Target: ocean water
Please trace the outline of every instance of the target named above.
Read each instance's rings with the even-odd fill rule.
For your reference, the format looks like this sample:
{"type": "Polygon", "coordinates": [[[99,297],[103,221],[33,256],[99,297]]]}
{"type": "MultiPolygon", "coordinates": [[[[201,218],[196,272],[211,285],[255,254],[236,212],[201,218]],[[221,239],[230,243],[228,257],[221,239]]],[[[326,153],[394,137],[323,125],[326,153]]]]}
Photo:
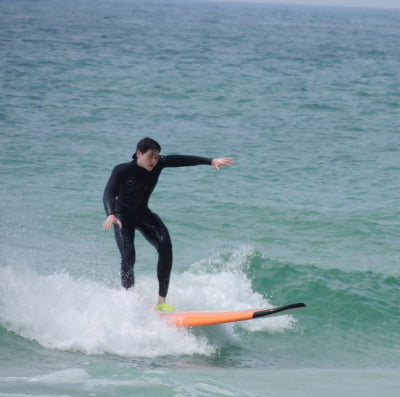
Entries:
{"type": "Polygon", "coordinates": [[[0,215],[0,396],[117,396],[353,397],[398,396],[400,392],[399,269],[400,201],[400,12],[387,10],[303,7],[199,1],[123,0],[1,0],[0,5],[0,154],[1,168],[0,215]],[[242,323],[192,329],[169,328],[151,308],[156,299],[155,252],[138,234],[135,290],[125,291],[119,285],[119,257],[112,232],[100,230],[104,217],[102,191],[114,165],[129,160],[138,140],[149,135],[160,141],[164,153],[196,154],[208,157],[233,156],[235,164],[218,172],[206,166],[164,170],[149,205],[170,228],[174,247],[174,265],[168,301],[181,310],[215,310],[251,308],[305,301],[307,309],[295,314],[242,323]]]}

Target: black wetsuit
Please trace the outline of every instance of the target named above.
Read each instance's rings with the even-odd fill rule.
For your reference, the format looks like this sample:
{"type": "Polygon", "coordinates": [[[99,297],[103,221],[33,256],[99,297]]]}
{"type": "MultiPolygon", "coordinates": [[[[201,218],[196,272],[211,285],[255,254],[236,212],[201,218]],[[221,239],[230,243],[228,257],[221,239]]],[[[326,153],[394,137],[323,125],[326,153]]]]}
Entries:
{"type": "Polygon", "coordinates": [[[107,216],[113,214],[121,221],[123,226],[114,225],[116,241],[121,254],[121,281],[124,288],[131,288],[134,284],[134,274],[133,269],[135,261],[135,253],[134,238],[136,229],[140,231],[149,242],[156,248],[158,255],[157,275],[159,283],[159,296],[166,297],[168,290],[172,261],[172,245],[168,230],[158,215],[152,212],[148,207],[149,198],[157,183],[161,171],[167,167],[177,167],[201,165],[201,164],[210,165],[212,159],[203,157],[175,155],[161,156],[157,164],[152,171],[148,171],[144,168],[139,166],[135,154],[133,161],[117,165],[112,172],[105,189],[103,197],[104,206],[107,216]]]}

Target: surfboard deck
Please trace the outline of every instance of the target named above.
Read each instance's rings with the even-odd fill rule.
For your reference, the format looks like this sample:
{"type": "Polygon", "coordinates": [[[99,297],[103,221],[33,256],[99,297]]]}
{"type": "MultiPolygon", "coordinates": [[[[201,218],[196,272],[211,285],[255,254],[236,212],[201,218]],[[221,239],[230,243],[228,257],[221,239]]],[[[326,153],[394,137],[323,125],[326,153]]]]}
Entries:
{"type": "Polygon", "coordinates": [[[215,311],[205,312],[196,311],[182,312],[160,313],[170,326],[189,327],[213,325],[231,322],[235,322],[254,319],[267,316],[273,316],[287,314],[302,309],[303,309],[307,306],[303,303],[294,303],[286,305],[252,310],[236,311],[215,311]]]}

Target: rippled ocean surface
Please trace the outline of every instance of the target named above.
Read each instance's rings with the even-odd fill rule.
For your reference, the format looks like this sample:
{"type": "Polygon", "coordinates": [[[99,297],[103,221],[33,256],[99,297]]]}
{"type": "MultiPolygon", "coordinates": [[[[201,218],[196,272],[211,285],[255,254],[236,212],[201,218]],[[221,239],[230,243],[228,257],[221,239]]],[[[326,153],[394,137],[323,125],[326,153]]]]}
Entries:
{"type": "Polygon", "coordinates": [[[387,10],[303,7],[203,1],[75,0],[1,0],[0,5],[0,154],[1,168],[0,213],[0,396],[118,396],[353,397],[398,396],[400,391],[399,273],[400,191],[400,12],[387,10]],[[165,154],[194,154],[208,157],[233,156],[235,164],[218,172],[207,166],[164,170],[149,205],[169,226],[174,246],[174,265],[168,301],[181,310],[236,310],[305,301],[308,309],[292,315],[197,329],[170,329],[151,308],[156,298],[156,254],[139,234],[137,240],[136,287],[126,292],[119,285],[119,256],[112,233],[100,230],[104,217],[102,193],[113,166],[129,160],[139,139],[148,135],[159,140],[165,154]]]}

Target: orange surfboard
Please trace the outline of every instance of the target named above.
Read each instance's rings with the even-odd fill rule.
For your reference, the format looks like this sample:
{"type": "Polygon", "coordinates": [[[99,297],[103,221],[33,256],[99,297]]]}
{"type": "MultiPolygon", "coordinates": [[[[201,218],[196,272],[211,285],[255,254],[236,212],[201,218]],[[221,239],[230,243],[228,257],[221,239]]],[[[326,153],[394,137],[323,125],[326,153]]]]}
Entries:
{"type": "Polygon", "coordinates": [[[210,312],[200,312],[196,311],[186,312],[161,313],[169,325],[180,327],[190,327],[211,325],[248,320],[268,316],[273,316],[285,314],[307,307],[304,303],[294,303],[286,305],[261,309],[251,310],[223,312],[214,311],[210,312]]]}

